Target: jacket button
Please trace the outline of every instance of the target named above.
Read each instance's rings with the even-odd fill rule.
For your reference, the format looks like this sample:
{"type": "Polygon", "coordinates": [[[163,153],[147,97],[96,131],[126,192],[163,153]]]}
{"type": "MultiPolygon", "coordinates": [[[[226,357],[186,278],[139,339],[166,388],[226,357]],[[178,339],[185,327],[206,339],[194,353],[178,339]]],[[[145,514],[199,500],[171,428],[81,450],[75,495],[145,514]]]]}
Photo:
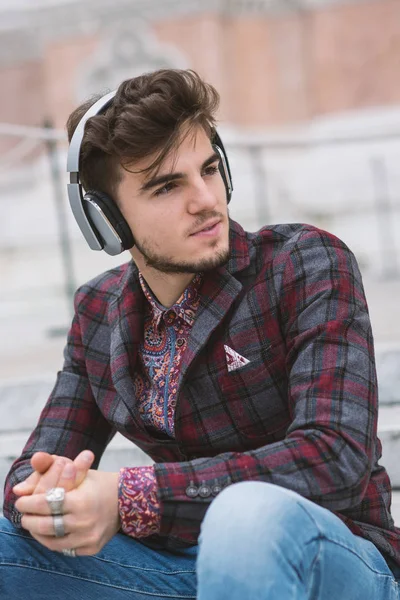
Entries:
{"type": "Polygon", "coordinates": [[[211,493],[211,488],[203,482],[200,488],[199,489],[199,496],[203,498],[206,498],[210,496],[212,492],[211,493]]]}
{"type": "Polygon", "coordinates": [[[189,486],[186,489],[186,495],[191,498],[196,498],[199,492],[198,488],[195,486],[194,485],[192,481],[191,481],[189,486]]]}
{"type": "Polygon", "coordinates": [[[11,521],[15,524],[19,524],[21,523],[22,515],[21,513],[17,511],[13,511],[11,515],[11,521]]]}
{"type": "Polygon", "coordinates": [[[222,487],[220,484],[216,483],[212,488],[212,494],[215,496],[221,492],[223,488],[222,487]]]}

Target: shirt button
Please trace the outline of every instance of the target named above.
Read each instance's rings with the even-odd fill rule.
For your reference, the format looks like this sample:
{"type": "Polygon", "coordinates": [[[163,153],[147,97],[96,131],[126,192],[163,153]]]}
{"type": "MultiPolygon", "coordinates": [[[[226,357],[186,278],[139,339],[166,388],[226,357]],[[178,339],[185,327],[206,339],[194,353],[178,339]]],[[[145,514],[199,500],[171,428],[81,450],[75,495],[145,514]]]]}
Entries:
{"type": "Polygon", "coordinates": [[[178,347],[182,347],[184,345],[185,341],[184,339],[180,338],[178,338],[176,344],[178,347]]]}
{"type": "Polygon", "coordinates": [[[200,497],[205,498],[209,497],[211,494],[211,488],[203,482],[198,492],[200,497]]]}
{"type": "Polygon", "coordinates": [[[170,311],[165,312],[163,316],[164,317],[164,321],[166,324],[167,325],[171,325],[175,322],[176,316],[176,315],[173,310],[168,310],[170,311]]]}
{"type": "Polygon", "coordinates": [[[186,489],[186,495],[191,498],[196,498],[199,492],[198,488],[195,486],[194,486],[193,482],[190,482],[190,484],[186,489]]]}

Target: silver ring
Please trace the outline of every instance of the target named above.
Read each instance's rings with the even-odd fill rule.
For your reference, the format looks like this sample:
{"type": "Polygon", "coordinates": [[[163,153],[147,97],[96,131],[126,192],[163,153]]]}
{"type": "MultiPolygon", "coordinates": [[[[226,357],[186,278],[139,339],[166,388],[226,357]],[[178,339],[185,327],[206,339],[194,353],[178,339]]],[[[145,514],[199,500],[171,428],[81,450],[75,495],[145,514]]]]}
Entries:
{"type": "Polygon", "coordinates": [[[54,534],[56,538],[64,537],[65,535],[64,520],[62,515],[53,515],[54,534]]]}
{"type": "Polygon", "coordinates": [[[64,556],[73,557],[75,558],[77,556],[76,554],[76,550],[72,548],[70,549],[62,549],[62,552],[64,556]]]}
{"type": "Polygon", "coordinates": [[[65,497],[65,492],[64,488],[59,487],[57,488],[52,488],[46,492],[46,498],[52,515],[58,515],[63,514],[63,505],[65,497]]]}

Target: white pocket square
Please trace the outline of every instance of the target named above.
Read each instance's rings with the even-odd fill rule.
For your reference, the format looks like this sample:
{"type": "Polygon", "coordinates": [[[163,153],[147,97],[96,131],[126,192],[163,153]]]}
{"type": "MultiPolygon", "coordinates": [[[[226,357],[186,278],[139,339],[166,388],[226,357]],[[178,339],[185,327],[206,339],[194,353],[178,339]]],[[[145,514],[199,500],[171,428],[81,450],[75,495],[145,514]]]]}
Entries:
{"type": "Polygon", "coordinates": [[[228,371],[229,372],[240,369],[241,368],[250,362],[249,360],[239,354],[227,345],[224,345],[228,371]]]}

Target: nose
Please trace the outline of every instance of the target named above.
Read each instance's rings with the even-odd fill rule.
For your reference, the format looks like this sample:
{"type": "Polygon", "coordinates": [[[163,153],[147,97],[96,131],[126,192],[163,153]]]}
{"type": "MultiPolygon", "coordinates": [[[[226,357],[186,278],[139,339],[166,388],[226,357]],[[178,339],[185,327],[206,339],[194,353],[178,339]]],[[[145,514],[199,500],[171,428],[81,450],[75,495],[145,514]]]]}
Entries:
{"type": "Polygon", "coordinates": [[[192,187],[190,193],[188,204],[188,212],[192,214],[200,212],[214,210],[218,202],[216,191],[207,181],[200,177],[192,187]]]}

